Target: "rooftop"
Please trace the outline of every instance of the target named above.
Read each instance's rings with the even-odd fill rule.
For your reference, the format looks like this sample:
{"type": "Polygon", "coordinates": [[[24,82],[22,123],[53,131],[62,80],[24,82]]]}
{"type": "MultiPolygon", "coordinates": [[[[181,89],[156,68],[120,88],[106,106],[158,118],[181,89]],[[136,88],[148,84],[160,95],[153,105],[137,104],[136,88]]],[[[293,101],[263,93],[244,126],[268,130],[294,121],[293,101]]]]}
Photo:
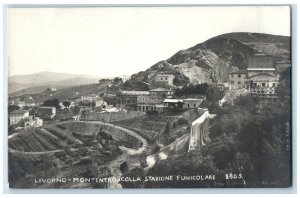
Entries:
{"type": "Polygon", "coordinates": [[[200,101],[201,100],[202,101],[204,99],[198,98],[190,98],[186,99],[182,99],[185,101],[200,101]]]}
{"type": "Polygon", "coordinates": [[[45,109],[51,109],[56,107],[48,106],[42,106],[38,108],[45,109]]]}
{"type": "Polygon", "coordinates": [[[121,90],[122,95],[123,94],[134,95],[149,95],[149,92],[147,91],[131,91],[121,90]]]}
{"type": "Polygon", "coordinates": [[[235,70],[237,71],[229,72],[229,74],[245,74],[248,72],[245,70],[235,70]]]}
{"type": "Polygon", "coordinates": [[[275,68],[247,68],[247,71],[263,71],[261,70],[266,71],[275,71],[275,68]]]}
{"type": "Polygon", "coordinates": [[[181,99],[166,99],[162,102],[166,103],[164,102],[169,103],[174,103],[183,102],[183,100],[181,99]]]}
{"type": "Polygon", "coordinates": [[[158,74],[155,76],[174,76],[174,74],[158,74]]]}
{"type": "Polygon", "coordinates": [[[162,88],[158,88],[150,90],[151,91],[171,91],[173,90],[162,88]]]}

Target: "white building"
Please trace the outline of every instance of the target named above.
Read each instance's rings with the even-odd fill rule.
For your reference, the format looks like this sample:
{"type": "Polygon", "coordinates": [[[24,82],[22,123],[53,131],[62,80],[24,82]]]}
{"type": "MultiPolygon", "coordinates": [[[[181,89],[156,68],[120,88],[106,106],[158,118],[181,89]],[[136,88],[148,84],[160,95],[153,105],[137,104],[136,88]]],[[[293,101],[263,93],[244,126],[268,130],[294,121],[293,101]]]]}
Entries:
{"type": "Polygon", "coordinates": [[[173,74],[159,74],[155,76],[155,82],[161,83],[165,85],[173,86],[173,81],[175,77],[173,74]]]}
{"type": "Polygon", "coordinates": [[[23,110],[17,110],[10,113],[10,125],[16,124],[23,119],[28,118],[29,116],[29,111],[23,110]]]}
{"type": "Polygon", "coordinates": [[[25,128],[32,127],[39,127],[43,126],[43,120],[38,117],[30,116],[24,119],[24,126],[25,128]]]}
{"type": "Polygon", "coordinates": [[[81,96],[81,100],[84,101],[94,101],[98,99],[100,97],[96,94],[90,94],[92,95],[87,95],[81,96]]]}

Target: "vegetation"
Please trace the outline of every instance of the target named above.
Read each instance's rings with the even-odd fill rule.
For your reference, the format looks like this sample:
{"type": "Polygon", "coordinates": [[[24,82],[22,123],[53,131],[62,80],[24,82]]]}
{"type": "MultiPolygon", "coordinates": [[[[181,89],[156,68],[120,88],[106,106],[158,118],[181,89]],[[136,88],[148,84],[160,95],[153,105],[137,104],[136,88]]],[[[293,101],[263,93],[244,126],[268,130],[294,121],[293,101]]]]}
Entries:
{"type": "Polygon", "coordinates": [[[62,105],[63,104],[67,109],[71,104],[71,102],[69,101],[63,101],[62,105]]]}
{"type": "MultiPolygon", "coordinates": [[[[291,124],[290,109],[290,95],[289,74],[287,71],[286,75],[281,75],[280,82],[282,82],[278,88],[278,101],[273,101],[252,97],[251,95],[241,96],[236,99],[233,104],[225,103],[216,110],[217,116],[210,121],[209,136],[210,140],[208,144],[202,147],[201,150],[181,153],[171,156],[166,161],[160,161],[147,173],[142,173],[151,176],[186,175],[195,175],[195,173],[203,175],[208,174],[216,175],[216,180],[212,182],[208,181],[172,181],[139,183],[138,185],[151,188],[154,187],[288,187],[291,183],[290,122],[291,124]],[[238,178],[234,180],[227,179],[230,177],[229,173],[238,178]]],[[[128,176],[135,173],[127,173],[128,176]]]]}
{"type": "Polygon", "coordinates": [[[59,102],[60,104],[59,99],[55,98],[56,99],[51,99],[44,101],[45,102],[41,105],[43,106],[56,107],[56,109],[59,109],[60,107],[59,102]]]}
{"type": "Polygon", "coordinates": [[[144,91],[148,91],[149,89],[148,84],[142,81],[134,79],[129,79],[131,80],[127,80],[121,87],[121,89],[125,90],[129,90],[144,91]]]}
{"type": "Polygon", "coordinates": [[[15,105],[9,105],[8,107],[8,111],[9,113],[14,111],[20,109],[19,106],[15,105]]]}

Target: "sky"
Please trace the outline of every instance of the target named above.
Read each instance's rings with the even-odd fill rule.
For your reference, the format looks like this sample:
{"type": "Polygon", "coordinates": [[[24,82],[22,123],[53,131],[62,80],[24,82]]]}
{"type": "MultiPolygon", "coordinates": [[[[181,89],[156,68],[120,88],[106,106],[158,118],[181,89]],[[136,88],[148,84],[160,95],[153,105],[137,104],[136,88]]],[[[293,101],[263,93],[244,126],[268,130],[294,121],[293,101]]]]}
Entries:
{"type": "Polygon", "coordinates": [[[112,77],[124,75],[130,75],[145,70],[159,61],[167,59],[180,50],[191,47],[208,39],[221,34],[233,32],[254,32],[290,36],[290,7],[275,6],[271,7],[264,6],[258,7],[236,7],[153,7],[75,8],[9,8],[7,17],[9,76],[23,74],[30,74],[45,71],[78,74],[86,74],[101,77],[112,77]]]}

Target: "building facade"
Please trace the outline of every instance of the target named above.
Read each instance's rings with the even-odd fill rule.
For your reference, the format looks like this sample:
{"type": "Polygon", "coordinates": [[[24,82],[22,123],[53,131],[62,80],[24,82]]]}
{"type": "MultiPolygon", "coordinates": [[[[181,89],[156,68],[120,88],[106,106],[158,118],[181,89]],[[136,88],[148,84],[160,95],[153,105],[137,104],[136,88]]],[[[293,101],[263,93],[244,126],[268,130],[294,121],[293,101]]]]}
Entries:
{"type": "Polygon", "coordinates": [[[173,82],[175,78],[176,77],[172,74],[159,74],[155,76],[155,82],[160,83],[166,85],[173,86],[173,82]]]}
{"type": "Polygon", "coordinates": [[[131,109],[132,110],[137,110],[138,107],[137,106],[138,96],[148,95],[150,93],[147,91],[128,91],[122,90],[116,94],[116,106],[123,108],[131,109]]]}
{"type": "Polygon", "coordinates": [[[240,89],[245,87],[246,86],[247,78],[247,71],[243,70],[236,70],[238,71],[230,72],[229,75],[229,89],[231,90],[236,89],[240,89]]]}
{"type": "Polygon", "coordinates": [[[248,87],[251,92],[252,93],[258,95],[272,95],[276,94],[276,88],[278,85],[279,77],[276,70],[274,62],[272,57],[267,55],[262,54],[258,54],[253,57],[248,58],[248,66],[247,70],[248,76],[248,87]]]}
{"type": "Polygon", "coordinates": [[[146,112],[147,111],[156,111],[159,109],[163,109],[163,101],[167,98],[172,98],[174,93],[173,90],[162,88],[151,89],[148,93],[140,94],[137,98],[137,110],[146,112]]]}
{"type": "Polygon", "coordinates": [[[28,118],[29,116],[29,111],[23,110],[17,110],[10,113],[10,125],[16,124],[23,119],[28,118]]]}
{"type": "Polygon", "coordinates": [[[30,116],[24,119],[24,128],[35,127],[39,127],[43,126],[43,120],[38,117],[30,116]]]}
{"type": "Polygon", "coordinates": [[[190,109],[199,108],[204,99],[193,98],[189,98],[187,99],[183,99],[183,108],[190,109]]]}

